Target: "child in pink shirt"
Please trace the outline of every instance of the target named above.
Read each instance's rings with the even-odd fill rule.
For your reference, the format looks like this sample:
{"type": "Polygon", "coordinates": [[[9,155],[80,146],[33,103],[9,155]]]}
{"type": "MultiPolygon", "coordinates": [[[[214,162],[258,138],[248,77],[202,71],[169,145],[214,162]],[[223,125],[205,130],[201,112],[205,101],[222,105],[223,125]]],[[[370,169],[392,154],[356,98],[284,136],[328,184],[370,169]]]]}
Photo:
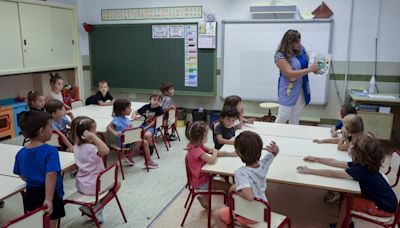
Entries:
{"type": "MultiPolygon", "coordinates": [[[[109,148],[100,138],[96,136],[96,124],[94,120],[88,117],[81,116],[74,119],[71,125],[71,137],[75,144],[73,150],[76,163],[78,167],[78,172],[76,176],[76,186],[79,192],[86,195],[96,195],[96,183],[98,175],[105,170],[102,157],[109,153],[109,148]]],[[[97,219],[101,223],[105,222],[104,221],[101,209],[96,215],[97,219]]],[[[90,217],[89,208],[83,206],[79,208],[82,212],[90,217]]],[[[107,195],[103,200],[99,202],[98,207],[108,197],[107,195]]],[[[120,183],[118,183],[117,190],[120,186],[120,183]]]]}
{"type": "MultiPolygon", "coordinates": [[[[201,168],[206,164],[212,164],[216,162],[217,157],[226,156],[237,156],[235,152],[229,152],[219,151],[215,149],[206,147],[204,144],[207,142],[208,136],[208,127],[206,123],[202,122],[195,122],[193,123],[188,123],[186,130],[186,136],[190,142],[187,146],[188,151],[186,157],[187,164],[190,171],[192,175],[190,176],[192,177],[191,182],[193,187],[200,190],[208,190],[209,186],[208,185],[209,175],[201,172],[201,168]]],[[[214,190],[222,190],[228,192],[231,184],[224,181],[218,180],[213,180],[211,188],[214,190]]],[[[208,202],[207,200],[208,196],[199,196],[198,199],[201,205],[206,209],[208,208],[208,202]]]]}

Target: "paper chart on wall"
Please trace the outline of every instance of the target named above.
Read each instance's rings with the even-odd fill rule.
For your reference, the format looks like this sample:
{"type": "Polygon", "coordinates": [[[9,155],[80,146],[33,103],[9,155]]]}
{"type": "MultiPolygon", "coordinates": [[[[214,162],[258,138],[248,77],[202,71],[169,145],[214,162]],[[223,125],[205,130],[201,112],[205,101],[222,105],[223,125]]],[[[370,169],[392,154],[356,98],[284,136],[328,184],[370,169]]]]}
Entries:
{"type": "Polygon", "coordinates": [[[195,25],[185,25],[185,86],[190,87],[197,87],[198,85],[198,62],[197,41],[197,26],[195,25]]]}
{"type": "Polygon", "coordinates": [[[199,22],[199,27],[198,44],[198,48],[213,49],[215,49],[216,45],[216,22],[199,22]]]}
{"type": "Polygon", "coordinates": [[[169,38],[183,38],[184,36],[184,26],[182,25],[170,25],[169,28],[169,38]]]}
{"type": "Polygon", "coordinates": [[[169,26],[165,25],[153,25],[152,28],[152,38],[155,39],[160,39],[169,38],[169,26]]]}

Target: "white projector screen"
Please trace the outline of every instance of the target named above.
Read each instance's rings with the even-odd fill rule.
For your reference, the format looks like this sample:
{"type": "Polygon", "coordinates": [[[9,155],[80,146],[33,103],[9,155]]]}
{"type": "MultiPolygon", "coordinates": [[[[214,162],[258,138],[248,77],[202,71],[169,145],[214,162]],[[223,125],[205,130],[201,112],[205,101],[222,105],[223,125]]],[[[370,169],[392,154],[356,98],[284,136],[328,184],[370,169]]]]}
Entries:
{"type": "MultiPolygon", "coordinates": [[[[319,53],[331,53],[331,27],[333,21],[329,19],[321,20],[273,20],[251,21],[222,21],[222,88],[223,86],[222,95],[224,98],[230,95],[240,95],[244,100],[263,101],[277,101],[278,97],[277,91],[279,75],[279,71],[274,62],[274,55],[279,44],[285,32],[290,29],[298,30],[301,34],[301,41],[308,53],[315,51],[319,53]]],[[[315,75],[309,73],[311,93],[311,104],[317,104],[322,105],[327,103],[327,89],[329,78],[315,75]]]]}

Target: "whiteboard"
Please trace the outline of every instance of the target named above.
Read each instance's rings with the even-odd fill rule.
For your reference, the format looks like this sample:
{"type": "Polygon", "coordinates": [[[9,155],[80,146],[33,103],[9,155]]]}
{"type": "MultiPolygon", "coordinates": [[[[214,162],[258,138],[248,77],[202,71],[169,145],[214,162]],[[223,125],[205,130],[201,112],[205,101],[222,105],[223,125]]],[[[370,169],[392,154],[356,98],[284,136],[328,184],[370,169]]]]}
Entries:
{"type": "MultiPolygon", "coordinates": [[[[333,19],[323,19],[319,20],[263,20],[241,21],[222,21],[222,96],[224,98],[230,95],[240,95],[244,100],[263,101],[278,101],[278,87],[279,71],[274,62],[274,55],[285,32],[290,29],[298,30],[301,34],[301,41],[308,53],[315,51],[321,53],[331,53],[331,31],[333,19]]],[[[329,77],[318,76],[309,73],[311,96],[311,104],[318,104],[322,105],[327,103],[329,77]]]]}

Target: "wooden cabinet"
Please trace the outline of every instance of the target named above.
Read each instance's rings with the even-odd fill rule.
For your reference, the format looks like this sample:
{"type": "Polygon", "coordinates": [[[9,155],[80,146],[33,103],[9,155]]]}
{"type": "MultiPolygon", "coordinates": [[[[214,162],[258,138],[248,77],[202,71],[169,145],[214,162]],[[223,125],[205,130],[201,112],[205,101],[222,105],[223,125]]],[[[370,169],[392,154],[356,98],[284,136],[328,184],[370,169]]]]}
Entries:
{"type": "Polygon", "coordinates": [[[0,75],[32,72],[41,71],[65,69],[78,67],[79,62],[79,50],[77,42],[78,37],[76,19],[76,10],[74,7],[55,3],[20,1],[16,0],[9,1],[5,0],[0,0],[0,75]]]}
{"type": "Polygon", "coordinates": [[[0,1],[0,65],[0,71],[17,71],[23,69],[23,61],[21,44],[20,23],[18,15],[18,4],[14,2],[10,2],[0,1]]]}
{"type": "Polygon", "coordinates": [[[384,113],[372,112],[358,111],[357,114],[358,115],[362,118],[364,125],[364,132],[368,133],[369,132],[370,132],[374,134],[376,138],[390,140],[391,138],[393,119],[393,114],[391,113],[384,113]]]}

